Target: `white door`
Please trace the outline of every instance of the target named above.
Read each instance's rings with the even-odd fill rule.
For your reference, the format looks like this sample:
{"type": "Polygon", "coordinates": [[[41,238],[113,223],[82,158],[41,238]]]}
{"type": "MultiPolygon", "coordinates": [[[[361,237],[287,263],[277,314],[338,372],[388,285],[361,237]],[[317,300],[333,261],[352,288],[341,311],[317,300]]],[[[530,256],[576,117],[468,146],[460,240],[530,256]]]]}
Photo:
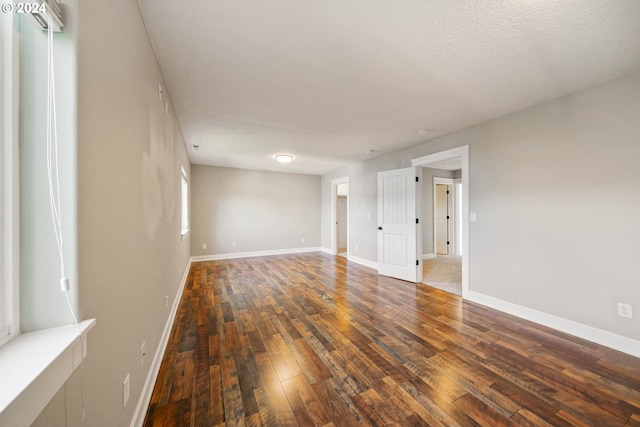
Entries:
{"type": "Polygon", "coordinates": [[[448,255],[449,236],[448,233],[449,226],[448,197],[448,185],[444,184],[436,184],[436,193],[435,197],[436,203],[435,211],[436,211],[435,219],[436,239],[437,253],[439,254],[448,255]]]}
{"type": "Polygon", "coordinates": [[[416,201],[416,167],[380,172],[378,172],[378,270],[379,274],[413,282],[421,281],[421,264],[418,260],[417,253],[417,227],[416,220],[417,216],[416,201]]]}

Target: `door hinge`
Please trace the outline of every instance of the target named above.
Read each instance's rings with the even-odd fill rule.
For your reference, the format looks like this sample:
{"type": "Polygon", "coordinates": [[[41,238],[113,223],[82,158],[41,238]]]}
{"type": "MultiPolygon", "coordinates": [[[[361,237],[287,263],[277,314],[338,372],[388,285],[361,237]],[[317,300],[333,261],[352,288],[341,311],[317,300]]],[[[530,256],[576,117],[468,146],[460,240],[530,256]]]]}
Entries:
{"type": "Polygon", "coordinates": [[[416,266],[419,266],[419,260],[416,260],[416,266]]]}
{"type": "Polygon", "coordinates": [[[451,244],[449,243],[451,242],[447,241],[447,245],[451,244]]]}
{"type": "Polygon", "coordinates": [[[450,218],[450,216],[447,216],[446,219],[449,220],[450,218]]]}
{"type": "Polygon", "coordinates": [[[416,183],[417,182],[419,182],[419,178],[417,175],[415,178],[416,183]]]}
{"type": "Polygon", "coordinates": [[[416,224],[419,224],[419,220],[420,219],[416,218],[416,224]]]}
{"type": "Polygon", "coordinates": [[[447,189],[446,194],[449,194],[451,192],[448,190],[447,189]]]}

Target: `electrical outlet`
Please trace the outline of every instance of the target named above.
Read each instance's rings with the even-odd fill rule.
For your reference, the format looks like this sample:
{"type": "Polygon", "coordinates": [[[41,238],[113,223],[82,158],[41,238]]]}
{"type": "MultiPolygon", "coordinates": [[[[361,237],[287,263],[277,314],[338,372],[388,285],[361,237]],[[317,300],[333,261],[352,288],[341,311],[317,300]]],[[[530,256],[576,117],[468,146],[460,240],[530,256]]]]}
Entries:
{"type": "Polygon", "coordinates": [[[143,366],[146,354],[146,344],[144,341],[141,345],[140,350],[140,364],[141,368],[143,366]]]}
{"type": "Polygon", "coordinates": [[[618,316],[628,318],[632,318],[633,314],[632,313],[632,308],[631,304],[622,303],[618,302],[617,306],[618,308],[618,316]]]}
{"type": "Polygon", "coordinates": [[[236,247],[236,242],[232,242],[231,245],[232,247],[236,247]]]}
{"type": "Polygon", "coordinates": [[[202,244],[202,249],[207,249],[207,244],[205,243],[202,244]]]}
{"type": "Polygon", "coordinates": [[[301,240],[302,244],[303,243],[305,242],[305,238],[303,237],[301,240]]]}
{"type": "Polygon", "coordinates": [[[163,99],[163,90],[162,85],[163,84],[159,83],[158,94],[160,100],[162,101],[163,99]]]}
{"type": "Polygon", "coordinates": [[[130,392],[130,376],[131,375],[127,374],[123,383],[123,408],[126,408],[127,403],[128,403],[130,392]]]}
{"type": "Polygon", "coordinates": [[[358,251],[359,249],[359,247],[357,243],[355,246],[355,250],[358,251]]]}

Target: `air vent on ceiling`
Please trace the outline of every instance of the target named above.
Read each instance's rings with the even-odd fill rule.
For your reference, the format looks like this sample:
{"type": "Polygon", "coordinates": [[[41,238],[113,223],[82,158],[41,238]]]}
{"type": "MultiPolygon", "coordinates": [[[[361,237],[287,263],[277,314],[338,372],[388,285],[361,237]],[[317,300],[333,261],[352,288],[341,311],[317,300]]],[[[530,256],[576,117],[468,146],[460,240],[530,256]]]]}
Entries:
{"type": "Polygon", "coordinates": [[[62,8],[60,2],[57,0],[37,0],[33,3],[33,8],[31,13],[35,20],[39,23],[43,30],[49,30],[49,22],[53,32],[62,32],[63,25],[62,14],[62,8]]]}

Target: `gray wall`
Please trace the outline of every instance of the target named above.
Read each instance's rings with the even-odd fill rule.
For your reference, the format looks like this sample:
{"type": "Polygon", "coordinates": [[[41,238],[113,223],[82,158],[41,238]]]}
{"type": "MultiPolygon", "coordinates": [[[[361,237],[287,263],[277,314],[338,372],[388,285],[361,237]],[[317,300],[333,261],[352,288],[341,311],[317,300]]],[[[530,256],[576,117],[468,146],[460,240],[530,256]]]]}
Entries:
{"type": "Polygon", "coordinates": [[[191,189],[192,199],[192,240],[191,250],[193,256],[302,248],[320,247],[320,177],[316,176],[194,165],[192,169],[191,189]],[[207,245],[206,249],[201,248],[203,244],[207,245]]]}
{"type": "Polygon", "coordinates": [[[640,73],[612,82],[403,150],[327,174],[322,177],[322,246],[330,247],[331,179],[348,175],[350,179],[351,217],[350,253],[376,263],[376,173],[380,171],[410,166],[412,158],[468,144],[470,148],[470,211],[478,214],[478,220],[470,226],[470,287],[473,291],[634,339],[640,339],[640,315],[631,320],[617,317],[616,301],[629,302],[637,307],[640,300],[640,279],[637,272],[637,256],[640,252],[640,227],[637,220],[640,216],[640,112],[640,73]],[[372,212],[372,220],[366,221],[366,212],[372,212]]]}
{"type": "MultiPolygon", "coordinates": [[[[66,190],[74,197],[77,220],[72,223],[77,240],[70,243],[71,259],[77,261],[77,300],[81,319],[96,318],[98,322],[88,337],[88,353],[84,368],[84,392],[86,404],[86,419],[82,423],[79,369],[68,381],[35,422],[36,426],[84,426],[107,427],[129,425],[169,313],[165,308],[165,297],[174,302],[189,257],[190,241],[188,236],[183,242],[180,235],[180,164],[189,165],[186,150],[174,117],[164,113],[164,104],[158,98],[158,85],[162,79],[135,0],[114,2],[92,1],[65,2],[65,18],[81,23],[71,35],[69,42],[76,53],[70,67],[77,70],[77,90],[65,95],[71,98],[71,109],[78,121],[69,119],[77,138],[70,139],[65,161],[70,163],[69,178],[65,182],[66,190]],[[123,409],[123,380],[128,373],[131,377],[131,398],[123,409]],[[140,367],[140,345],[146,341],[147,357],[140,367]]],[[[42,235],[49,240],[45,226],[50,220],[38,212],[32,212],[34,224],[41,220],[42,235]]],[[[53,321],[26,311],[25,317],[33,317],[40,324],[66,321],[64,314],[53,321]]],[[[42,209],[42,201],[29,202],[29,209],[42,209]]],[[[41,251],[49,251],[49,258],[56,258],[49,242],[41,251]]],[[[29,269],[39,266],[26,255],[29,269]]],[[[54,274],[49,281],[58,282],[54,274]]]]}

